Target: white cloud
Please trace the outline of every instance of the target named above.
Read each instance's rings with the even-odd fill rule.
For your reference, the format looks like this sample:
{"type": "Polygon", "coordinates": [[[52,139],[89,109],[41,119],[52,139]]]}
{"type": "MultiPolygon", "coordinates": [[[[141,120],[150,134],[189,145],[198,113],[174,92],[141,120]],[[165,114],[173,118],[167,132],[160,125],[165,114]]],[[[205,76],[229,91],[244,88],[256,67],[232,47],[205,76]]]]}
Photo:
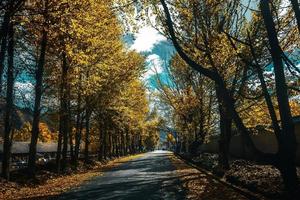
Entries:
{"type": "Polygon", "coordinates": [[[137,34],[135,34],[135,38],[136,38],[133,45],[132,44],[131,49],[135,50],[138,52],[149,52],[153,49],[154,45],[162,41],[166,40],[166,38],[153,28],[149,26],[144,26],[146,27],[141,28],[137,34]]]}

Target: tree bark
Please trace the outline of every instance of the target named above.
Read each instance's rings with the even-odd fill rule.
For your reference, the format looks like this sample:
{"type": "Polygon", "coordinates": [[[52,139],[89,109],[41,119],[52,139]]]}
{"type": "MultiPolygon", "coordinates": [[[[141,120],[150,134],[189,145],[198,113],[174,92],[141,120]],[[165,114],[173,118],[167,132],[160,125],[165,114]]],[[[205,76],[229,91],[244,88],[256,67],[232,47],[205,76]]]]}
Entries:
{"type": "Polygon", "coordinates": [[[107,145],[108,141],[108,131],[106,126],[103,137],[103,145],[102,143],[103,147],[103,157],[106,161],[107,158],[108,144],[107,145]]]}
{"type": "Polygon", "coordinates": [[[125,137],[124,132],[121,132],[121,156],[125,156],[125,137]]]}
{"type": "Polygon", "coordinates": [[[278,166],[277,166],[280,171],[285,185],[287,190],[291,192],[295,191],[298,183],[295,162],[296,151],[297,147],[293,121],[289,103],[288,92],[285,77],[284,67],[282,59],[282,51],[277,37],[277,33],[268,0],[260,0],[260,6],[264,22],[267,32],[270,47],[270,51],[272,58],[274,66],[275,78],[275,85],[279,110],[282,126],[282,141],[279,142],[278,159],[278,166]]]}
{"type": "Polygon", "coordinates": [[[89,161],[89,152],[90,136],[90,120],[91,114],[89,110],[87,108],[86,113],[86,121],[85,126],[86,130],[85,139],[85,152],[84,150],[85,163],[88,163],[89,161]]]}
{"type": "MultiPolygon", "coordinates": [[[[281,129],[279,125],[275,110],[271,97],[268,90],[266,81],[265,81],[262,68],[261,68],[257,59],[257,58],[250,36],[247,37],[249,37],[249,41],[251,53],[253,57],[255,62],[254,66],[256,70],[260,81],[264,96],[268,109],[269,113],[272,123],[274,132],[276,136],[278,142],[282,141],[281,140],[281,129]]],[[[248,65],[252,64],[246,61],[246,60],[242,58],[242,60],[244,60],[247,65],[248,65]]],[[[234,47],[235,49],[237,48],[235,47],[234,47]]]]}
{"type": "Polygon", "coordinates": [[[74,160],[75,167],[77,168],[78,164],[79,155],[81,139],[82,135],[81,136],[82,131],[81,106],[82,97],[81,96],[81,85],[82,77],[80,73],[79,82],[80,85],[79,90],[77,96],[77,108],[76,125],[75,142],[74,160]]]}
{"type": "Polygon", "coordinates": [[[108,143],[109,149],[108,154],[110,159],[112,159],[113,155],[113,146],[112,137],[112,133],[111,131],[108,137],[108,143]]]}
{"type": "Polygon", "coordinates": [[[116,140],[116,156],[119,157],[120,155],[120,142],[119,137],[117,134],[115,138],[116,140]]]}
{"type": "Polygon", "coordinates": [[[12,126],[12,118],[13,106],[14,106],[13,102],[14,98],[13,99],[14,81],[14,27],[12,21],[9,25],[8,32],[8,60],[7,77],[7,81],[6,102],[6,108],[4,122],[4,138],[3,151],[2,172],[2,177],[8,180],[9,180],[10,176],[10,168],[11,150],[12,140],[11,136],[12,126]]]}
{"type": "Polygon", "coordinates": [[[129,155],[132,151],[131,152],[131,147],[130,138],[129,131],[127,128],[126,133],[126,138],[125,136],[126,140],[126,154],[127,156],[129,152],[129,155]]]}
{"type": "Polygon", "coordinates": [[[5,54],[7,46],[7,36],[9,28],[10,21],[11,19],[15,14],[22,6],[24,4],[25,0],[10,0],[12,1],[7,1],[7,5],[3,5],[4,7],[8,7],[7,8],[4,12],[4,15],[1,27],[0,34],[0,41],[1,45],[0,54],[0,96],[2,92],[2,80],[4,70],[4,66],[5,54]]]}
{"type": "Polygon", "coordinates": [[[41,46],[41,50],[35,76],[36,83],[35,88],[35,99],[33,115],[32,130],[31,141],[29,149],[28,171],[31,177],[35,176],[35,168],[36,156],[37,148],[36,150],[39,133],[40,114],[41,110],[40,105],[43,92],[43,79],[45,60],[46,55],[47,39],[47,31],[44,27],[42,34],[41,46]]]}
{"type": "Polygon", "coordinates": [[[230,168],[229,161],[229,151],[231,135],[232,120],[230,116],[227,112],[226,108],[224,107],[224,103],[218,87],[216,87],[217,98],[219,106],[220,124],[220,131],[219,150],[219,166],[220,166],[222,170],[227,170],[230,168]]]}
{"type": "Polygon", "coordinates": [[[58,141],[57,146],[56,161],[56,172],[59,173],[61,172],[61,164],[62,148],[62,137],[63,139],[61,128],[62,128],[61,126],[61,122],[59,126],[58,141]]]}
{"type": "Polygon", "coordinates": [[[68,132],[69,134],[69,138],[70,152],[70,156],[71,162],[75,163],[74,162],[75,158],[74,157],[74,150],[73,137],[72,126],[71,125],[69,126],[70,128],[68,132]]]}
{"type": "Polygon", "coordinates": [[[300,33],[300,7],[298,1],[299,0],[290,0],[290,1],[292,5],[293,10],[295,14],[297,24],[298,28],[299,35],[300,33]]]}
{"type": "Polygon", "coordinates": [[[62,136],[63,140],[62,147],[62,151],[61,170],[65,171],[67,164],[68,142],[69,136],[69,129],[70,131],[69,125],[70,121],[69,114],[69,109],[68,109],[70,98],[69,100],[68,73],[69,67],[67,61],[66,52],[62,52],[62,81],[61,86],[62,92],[61,101],[61,105],[60,120],[62,136]]]}
{"type": "Polygon", "coordinates": [[[2,80],[4,68],[5,52],[6,54],[7,44],[7,35],[9,27],[10,20],[10,16],[9,11],[5,11],[7,12],[5,13],[1,28],[0,37],[1,46],[0,55],[0,96],[2,92],[2,80]]]}
{"type": "Polygon", "coordinates": [[[99,124],[99,140],[98,155],[98,160],[101,161],[103,160],[103,147],[102,149],[103,145],[103,125],[101,121],[99,124]]]}

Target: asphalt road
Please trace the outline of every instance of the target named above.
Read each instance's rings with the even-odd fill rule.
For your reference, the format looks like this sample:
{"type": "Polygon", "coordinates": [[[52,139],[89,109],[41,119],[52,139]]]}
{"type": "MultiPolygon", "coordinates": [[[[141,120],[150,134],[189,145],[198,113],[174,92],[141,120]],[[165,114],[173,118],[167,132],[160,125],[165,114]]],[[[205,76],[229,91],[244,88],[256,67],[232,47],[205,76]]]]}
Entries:
{"type": "Polygon", "coordinates": [[[92,200],[94,199],[101,200],[161,200],[159,199],[168,200],[180,200],[184,199],[184,192],[180,184],[178,176],[175,172],[175,169],[168,157],[170,153],[163,151],[155,151],[157,152],[147,153],[142,157],[126,162],[111,170],[106,172],[101,176],[94,178],[80,187],[72,190],[64,194],[57,199],[62,200],[92,200]]]}

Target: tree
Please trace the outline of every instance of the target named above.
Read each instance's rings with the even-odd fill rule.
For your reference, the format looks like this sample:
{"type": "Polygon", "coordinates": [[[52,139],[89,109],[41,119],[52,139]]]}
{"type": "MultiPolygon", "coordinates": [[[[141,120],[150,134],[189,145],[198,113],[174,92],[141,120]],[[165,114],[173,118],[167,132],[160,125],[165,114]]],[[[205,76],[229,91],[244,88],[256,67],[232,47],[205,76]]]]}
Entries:
{"type": "Polygon", "coordinates": [[[270,52],[273,60],[275,76],[275,85],[280,116],[282,129],[279,142],[278,159],[277,167],[281,172],[285,185],[289,191],[293,192],[296,188],[298,183],[295,162],[296,149],[297,147],[294,126],[290,107],[289,102],[288,94],[288,90],[285,77],[283,61],[282,60],[282,52],[276,33],[275,25],[272,16],[268,1],[264,0],[260,0],[260,5],[265,25],[267,31],[270,48],[270,52]]]}
{"type": "Polygon", "coordinates": [[[182,139],[181,149],[194,154],[199,145],[203,143],[206,136],[213,132],[214,127],[213,122],[213,115],[214,87],[212,83],[203,76],[190,69],[182,59],[177,55],[175,55],[172,60],[168,72],[170,79],[169,83],[164,83],[157,74],[158,84],[158,90],[160,91],[160,95],[159,95],[161,102],[168,105],[172,111],[173,115],[173,122],[177,132],[182,139]]]}
{"type": "Polygon", "coordinates": [[[4,138],[3,151],[2,172],[2,177],[8,180],[9,180],[10,176],[10,159],[11,155],[12,135],[12,115],[14,104],[14,94],[13,96],[14,83],[15,79],[14,78],[14,47],[15,43],[14,32],[14,25],[11,21],[8,30],[8,58],[7,79],[6,104],[6,108],[4,122],[4,138]]]}
{"type": "MultiPolygon", "coordinates": [[[[209,78],[214,81],[219,88],[221,92],[221,96],[225,105],[226,109],[230,114],[234,121],[236,126],[240,131],[242,135],[248,149],[253,152],[253,155],[259,160],[265,162],[274,164],[280,171],[288,166],[283,167],[277,164],[284,163],[284,159],[279,154],[275,155],[268,155],[264,153],[257,150],[250,137],[250,135],[234,105],[235,105],[235,101],[227,87],[223,77],[221,76],[220,72],[217,68],[213,67],[208,67],[197,62],[189,55],[186,50],[186,46],[182,47],[180,43],[182,38],[178,39],[174,26],[175,26],[171,18],[171,14],[165,1],[161,0],[161,2],[167,21],[163,22],[166,26],[167,31],[178,53],[185,62],[191,67],[205,76],[209,78]]],[[[281,102],[283,107],[288,108],[287,98],[283,95],[286,91],[283,86],[285,85],[284,81],[284,74],[281,73],[280,78],[276,80],[279,87],[283,87],[282,91],[278,93],[278,97],[281,102]],[[282,93],[282,98],[280,97],[282,93]]],[[[293,151],[295,142],[291,136],[295,134],[292,129],[288,128],[290,130],[288,136],[290,142],[284,142],[286,140],[279,140],[279,143],[283,142],[284,146],[290,150],[290,152],[293,151]],[[289,145],[291,145],[293,149],[289,149],[289,145]]],[[[202,49],[196,46],[201,51],[206,52],[211,63],[212,64],[213,59],[209,58],[210,56],[210,46],[209,40],[205,39],[207,37],[204,37],[204,44],[206,48],[202,49]]],[[[204,21],[199,21],[200,25],[204,25],[202,29],[200,29],[204,35],[212,32],[206,32],[205,26],[210,26],[211,24],[204,21]]],[[[220,20],[216,20],[218,26],[215,28],[224,26],[224,23],[230,22],[233,19],[226,21],[227,16],[223,16],[226,18],[220,20]]],[[[291,178],[288,184],[286,181],[286,186],[289,187],[289,184],[295,185],[295,181],[291,178]]],[[[289,174],[282,173],[283,179],[289,179],[289,174]]],[[[292,127],[291,120],[287,120],[288,127],[292,127]]],[[[286,115],[287,119],[291,119],[289,112],[284,114],[286,115]]],[[[294,172],[294,167],[292,163],[286,165],[292,166],[294,172]]],[[[204,6],[211,3],[209,2],[204,2],[204,6]]],[[[217,9],[223,4],[217,4],[217,9]]],[[[271,31],[274,35],[274,30],[270,31],[269,29],[269,35],[271,31]]],[[[212,13],[216,7],[212,7],[212,13]]],[[[277,57],[278,62],[281,57],[277,57]]],[[[224,2],[225,7],[227,2],[224,2]]],[[[192,15],[187,15],[188,18],[192,15]]],[[[178,24],[178,19],[175,23],[178,24]]],[[[230,13],[230,6],[228,10],[230,13]]],[[[209,8],[208,6],[203,8],[209,8]]],[[[293,172],[293,177],[295,178],[294,174],[293,172]]],[[[195,47],[191,47],[192,49],[195,47]]],[[[282,153],[284,154],[288,152],[282,153]]]]}
{"type": "Polygon", "coordinates": [[[4,9],[4,13],[3,20],[1,25],[0,38],[1,45],[0,54],[0,93],[2,93],[2,78],[4,70],[4,65],[5,55],[7,47],[7,40],[9,39],[8,36],[9,24],[11,23],[12,19],[16,12],[18,12],[22,7],[25,0],[21,0],[13,1],[8,0],[1,2],[1,6],[2,5],[4,9]]]}
{"type": "Polygon", "coordinates": [[[299,33],[300,35],[300,8],[299,4],[297,0],[290,0],[291,4],[295,14],[295,16],[297,23],[299,33]]]}
{"type": "Polygon", "coordinates": [[[37,143],[37,142],[39,135],[40,114],[41,110],[40,106],[43,90],[43,82],[44,68],[46,56],[46,50],[48,39],[48,14],[49,5],[48,0],[46,0],[42,3],[44,7],[43,10],[43,14],[44,22],[42,23],[43,29],[42,27],[41,40],[40,45],[41,47],[39,59],[35,75],[36,82],[35,89],[35,99],[33,116],[31,141],[29,151],[28,167],[29,173],[31,176],[35,176],[36,149],[37,143]]]}

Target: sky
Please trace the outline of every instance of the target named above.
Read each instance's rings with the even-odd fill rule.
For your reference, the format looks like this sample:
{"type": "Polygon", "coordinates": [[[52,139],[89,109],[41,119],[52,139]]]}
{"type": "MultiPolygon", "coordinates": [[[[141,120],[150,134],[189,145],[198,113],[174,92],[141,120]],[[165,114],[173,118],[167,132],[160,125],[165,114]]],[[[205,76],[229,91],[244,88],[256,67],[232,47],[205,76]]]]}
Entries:
{"type": "Polygon", "coordinates": [[[133,34],[133,37],[127,38],[127,43],[129,43],[130,49],[142,54],[146,56],[146,71],[142,78],[147,85],[150,89],[155,89],[156,85],[156,79],[158,74],[162,80],[166,80],[167,78],[165,70],[171,58],[175,51],[170,41],[151,26],[143,26],[137,33],[133,34]]]}
{"type": "Polygon", "coordinates": [[[148,52],[152,50],[156,44],[162,41],[166,41],[166,38],[153,28],[149,26],[145,26],[138,31],[138,33],[134,34],[135,39],[133,44],[131,47],[131,49],[133,49],[137,51],[138,52],[148,52]]]}

